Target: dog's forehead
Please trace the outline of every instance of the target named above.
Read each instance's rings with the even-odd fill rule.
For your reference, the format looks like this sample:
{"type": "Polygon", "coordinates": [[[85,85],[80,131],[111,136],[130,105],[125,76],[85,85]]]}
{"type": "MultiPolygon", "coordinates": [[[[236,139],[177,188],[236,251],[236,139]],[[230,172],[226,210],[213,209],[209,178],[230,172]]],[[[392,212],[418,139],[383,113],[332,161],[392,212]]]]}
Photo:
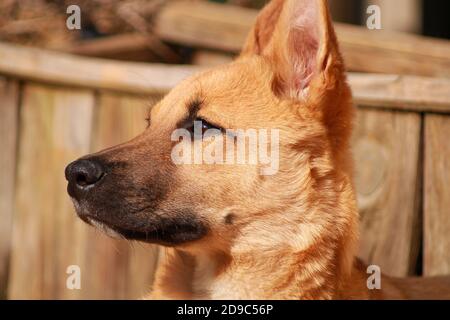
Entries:
{"type": "Polygon", "coordinates": [[[200,101],[199,116],[205,116],[210,120],[215,120],[236,125],[237,119],[230,121],[240,113],[239,124],[244,125],[245,116],[254,118],[267,118],[274,110],[274,106],[278,101],[274,95],[271,86],[272,72],[269,66],[262,58],[256,57],[239,59],[232,63],[201,72],[182,81],[163,99],[153,112],[162,116],[170,123],[185,117],[190,105],[193,101],[200,101]]]}
{"type": "Polygon", "coordinates": [[[260,88],[261,91],[265,88],[264,84],[267,83],[267,78],[272,76],[267,64],[259,57],[255,56],[254,58],[242,59],[237,60],[232,63],[214,68],[214,69],[199,74],[196,79],[200,84],[203,90],[209,90],[213,92],[219,91],[223,93],[223,89],[234,90],[239,90],[240,93],[246,88],[260,88]]]}
{"type": "Polygon", "coordinates": [[[203,73],[199,75],[191,85],[197,90],[199,96],[205,101],[205,107],[209,109],[211,107],[223,109],[229,107],[238,109],[242,106],[248,106],[254,104],[270,104],[267,98],[273,98],[273,93],[270,86],[273,74],[268,66],[260,59],[240,59],[230,64],[219,67],[203,73]]]}

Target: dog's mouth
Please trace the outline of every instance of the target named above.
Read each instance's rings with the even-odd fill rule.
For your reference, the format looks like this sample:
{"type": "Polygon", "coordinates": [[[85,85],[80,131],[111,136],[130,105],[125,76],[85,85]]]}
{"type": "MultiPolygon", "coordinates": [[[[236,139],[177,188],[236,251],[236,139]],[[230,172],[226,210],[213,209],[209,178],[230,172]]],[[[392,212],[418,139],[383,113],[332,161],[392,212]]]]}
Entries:
{"type": "Polygon", "coordinates": [[[101,231],[112,238],[143,242],[168,246],[172,246],[200,239],[207,233],[208,227],[187,210],[178,216],[170,216],[165,218],[155,214],[153,218],[150,217],[144,220],[142,216],[138,222],[131,216],[126,224],[126,219],[119,219],[115,222],[108,219],[100,214],[93,215],[75,200],[74,201],[76,211],[79,217],[85,222],[101,231]]]}
{"type": "Polygon", "coordinates": [[[118,239],[122,239],[139,241],[146,242],[154,242],[159,239],[158,230],[148,231],[144,231],[146,232],[141,231],[131,230],[109,224],[91,217],[86,217],[82,219],[89,224],[100,230],[107,235],[113,238],[118,239]]]}
{"type": "Polygon", "coordinates": [[[109,236],[116,239],[122,239],[139,241],[146,242],[152,242],[150,243],[158,242],[160,230],[155,229],[146,231],[133,230],[119,226],[108,221],[100,220],[99,218],[88,213],[86,209],[81,206],[77,200],[72,198],[78,217],[86,223],[96,228],[104,233],[109,236]]]}

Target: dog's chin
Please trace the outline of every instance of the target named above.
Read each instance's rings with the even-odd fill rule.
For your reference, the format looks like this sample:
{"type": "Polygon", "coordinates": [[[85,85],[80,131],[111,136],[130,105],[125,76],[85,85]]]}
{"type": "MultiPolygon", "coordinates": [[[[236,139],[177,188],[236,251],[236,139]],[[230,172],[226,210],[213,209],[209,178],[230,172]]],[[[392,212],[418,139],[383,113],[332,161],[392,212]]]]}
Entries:
{"type": "MultiPolygon", "coordinates": [[[[172,218],[167,220],[171,222],[169,223],[162,221],[154,221],[145,228],[134,228],[124,227],[122,218],[116,223],[100,218],[96,210],[91,211],[91,207],[85,204],[72,199],[78,216],[89,225],[93,226],[112,238],[119,239],[124,239],[168,246],[173,246],[197,240],[203,237],[207,232],[207,228],[195,218],[187,214],[181,219],[172,218]]],[[[142,222],[138,225],[142,225],[142,222]]]]}
{"type": "Polygon", "coordinates": [[[150,243],[159,243],[158,239],[153,234],[151,231],[142,231],[130,230],[108,224],[95,218],[91,217],[85,217],[83,220],[112,238],[117,239],[121,239],[138,241],[150,243]]]}
{"type": "Polygon", "coordinates": [[[89,224],[95,227],[100,230],[104,233],[112,238],[119,239],[123,239],[125,238],[124,235],[123,235],[105,224],[93,218],[87,217],[86,219],[89,224]]]}
{"type": "Polygon", "coordinates": [[[136,231],[129,230],[115,226],[108,222],[102,221],[98,218],[92,215],[89,209],[85,204],[80,204],[76,199],[72,198],[73,203],[78,217],[86,223],[96,228],[101,231],[105,234],[112,238],[117,239],[135,240],[140,241],[151,242],[148,236],[148,232],[144,232],[136,231]]]}

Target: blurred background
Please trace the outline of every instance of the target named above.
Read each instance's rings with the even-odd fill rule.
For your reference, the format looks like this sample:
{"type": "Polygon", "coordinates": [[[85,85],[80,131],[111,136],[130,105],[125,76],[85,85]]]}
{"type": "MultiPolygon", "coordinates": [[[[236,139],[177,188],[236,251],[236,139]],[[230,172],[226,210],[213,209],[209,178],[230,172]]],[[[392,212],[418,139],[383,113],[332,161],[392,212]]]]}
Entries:
{"type": "MultiPolygon", "coordinates": [[[[183,35],[169,34],[168,16],[160,11],[163,5],[177,1],[161,0],[80,0],[76,1],[58,0],[3,0],[0,5],[0,40],[75,53],[83,55],[137,61],[177,63],[214,63],[213,57],[217,54],[217,61],[224,55],[231,56],[239,50],[238,42],[244,35],[235,40],[236,45],[205,43],[207,39],[201,39],[199,30],[191,30],[190,34],[183,35]],[[78,4],[82,13],[82,27],[80,31],[69,32],[65,26],[67,15],[66,10],[68,5],[78,4]],[[200,46],[210,51],[199,53],[196,49],[200,46]],[[157,18],[162,14],[162,21],[157,18]]],[[[365,26],[368,17],[367,8],[371,5],[377,5],[381,9],[383,30],[397,31],[447,39],[450,37],[450,28],[447,14],[450,8],[448,1],[442,0],[431,1],[419,0],[336,0],[329,1],[334,21],[355,25],[365,26]]],[[[234,10],[222,12],[214,7],[202,7],[202,11],[194,12],[192,7],[179,6],[177,11],[168,11],[174,14],[173,19],[179,18],[180,14],[191,14],[199,20],[203,17],[209,20],[229,17],[234,22],[245,24],[251,10],[234,10]],[[234,17],[226,14],[234,13],[234,17]],[[181,12],[181,8],[188,11],[181,12]],[[216,14],[210,16],[203,14],[216,14]]],[[[268,0],[212,0],[208,2],[237,6],[246,9],[259,10],[268,0]]],[[[190,25],[182,25],[181,29],[190,25]]]]}
{"type": "MultiPolygon", "coordinates": [[[[237,55],[260,9],[268,1],[262,0],[195,1],[183,0],[75,0],[71,1],[19,0],[1,0],[0,6],[0,299],[137,299],[150,290],[160,251],[156,246],[110,239],[77,219],[66,191],[66,183],[63,175],[66,164],[80,156],[130,139],[144,129],[146,112],[181,79],[202,69],[229,62],[237,55]],[[67,268],[72,265],[80,266],[82,288],[70,290],[67,286],[67,268]],[[81,29],[69,30],[66,23],[73,12],[66,9],[74,4],[80,7],[81,29]]],[[[357,115],[353,144],[359,207],[361,216],[361,246],[359,254],[368,263],[380,265],[382,272],[393,276],[450,274],[450,145],[447,140],[450,133],[450,38],[449,0],[331,0],[330,6],[353,92],[357,115]],[[366,24],[373,12],[366,12],[370,5],[377,5],[380,10],[381,29],[369,29],[366,24]]]]}

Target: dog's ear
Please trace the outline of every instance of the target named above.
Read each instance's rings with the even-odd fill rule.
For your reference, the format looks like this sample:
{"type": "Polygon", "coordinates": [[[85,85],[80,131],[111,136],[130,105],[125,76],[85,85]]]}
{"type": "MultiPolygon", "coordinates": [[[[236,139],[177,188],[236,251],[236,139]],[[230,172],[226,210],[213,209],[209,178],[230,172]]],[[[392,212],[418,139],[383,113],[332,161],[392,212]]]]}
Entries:
{"type": "Polygon", "coordinates": [[[271,39],[276,25],[279,19],[283,6],[284,0],[272,0],[263,8],[259,14],[253,27],[248,36],[245,44],[241,52],[241,56],[256,54],[261,55],[267,46],[271,39]]]}
{"type": "Polygon", "coordinates": [[[344,76],[344,70],[326,0],[273,0],[261,11],[242,51],[241,56],[246,56],[254,54],[263,56],[271,62],[275,75],[273,82],[274,91],[278,94],[292,98],[304,98],[315,80],[320,81],[321,87],[328,87],[336,83],[336,76],[344,76]]]}

